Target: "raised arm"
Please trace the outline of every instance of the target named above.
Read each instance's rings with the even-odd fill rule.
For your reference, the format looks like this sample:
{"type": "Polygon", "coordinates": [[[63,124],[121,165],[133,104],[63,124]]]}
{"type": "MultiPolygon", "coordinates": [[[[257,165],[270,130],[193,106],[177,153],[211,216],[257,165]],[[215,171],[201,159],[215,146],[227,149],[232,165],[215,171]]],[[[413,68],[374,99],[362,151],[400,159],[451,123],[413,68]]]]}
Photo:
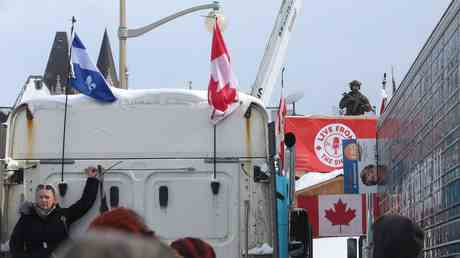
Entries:
{"type": "Polygon", "coordinates": [[[88,177],[81,197],[78,201],[69,207],[64,209],[64,213],[67,219],[66,223],[70,224],[74,222],[83,216],[93,205],[96,199],[99,187],[99,181],[97,177],[97,169],[93,167],[89,167],[85,170],[88,177]]]}

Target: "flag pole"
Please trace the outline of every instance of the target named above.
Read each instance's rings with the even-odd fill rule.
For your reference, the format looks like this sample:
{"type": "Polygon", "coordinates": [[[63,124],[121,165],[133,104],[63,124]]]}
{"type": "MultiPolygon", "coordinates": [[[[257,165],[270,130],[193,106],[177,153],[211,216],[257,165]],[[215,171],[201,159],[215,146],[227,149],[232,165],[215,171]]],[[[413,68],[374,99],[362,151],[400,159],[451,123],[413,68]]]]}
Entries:
{"type": "Polygon", "coordinates": [[[213,152],[213,174],[210,185],[211,185],[211,189],[213,194],[216,195],[218,194],[220,186],[220,184],[217,180],[217,174],[216,176],[217,170],[216,172],[217,166],[217,160],[216,162],[217,154],[216,156],[217,139],[216,135],[217,129],[216,130],[217,125],[215,123],[213,126],[214,141],[213,152]]]}
{"type": "Polygon", "coordinates": [[[392,83],[392,92],[391,96],[393,96],[396,90],[396,84],[394,78],[394,68],[392,65],[391,69],[392,83]]]}
{"type": "Polygon", "coordinates": [[[283,66],[281,73],[281,87],[283,91],[284,88],[284,78],[285,66],[283,66]]]}
{"type": "Polygon", "coordinates": [[[387,74],[385,71],[383,75],[382,86],[382,94],[381,99],[382,97],[380,108],[380,115],[382,115],[383,114],[387,104],[387,97],[386,88],[387,78],[387,74]]]}
{"type": "Polygon", "coordinates": [[[65,86],[65,105],[64,110],[63,131],[62,146],[61,167],[61,182],[59,185],[59,191],[61,196],[65,195],[67,190],[67,186],[64,181],[65,148],[66,138],[66,128],[67,118],[68,96],[68,85],[73,76],[72,69],[71,59],[72,53],[72,43],[74,32],[74,26],[76,22],[75,16],[73,16],[71,22],[72,22],[71,31],[71,39],[69,53],[69,67],[67,84],[65,86]]]}
{"type": "Polygon", "coordinates": [[[367,224],[366,251],[366,256],[367,258],[372,257],[373,235],[372,229],[373,230],[372,226],[374,218],[373,217],[373,210],[374,206],[373,199],[373,193],[366,193],[367,211],[367,224]]]}
{"type": "Polygon", "coordinates": [[[213,180],[216,180],[216,161],[216,147],[217,143],[216,142],[217,138],[216,133],[217,132],[216,128],[216,124],[214,124],[213,127],[213,135],[214,139],[213,154],[213,180]]]}

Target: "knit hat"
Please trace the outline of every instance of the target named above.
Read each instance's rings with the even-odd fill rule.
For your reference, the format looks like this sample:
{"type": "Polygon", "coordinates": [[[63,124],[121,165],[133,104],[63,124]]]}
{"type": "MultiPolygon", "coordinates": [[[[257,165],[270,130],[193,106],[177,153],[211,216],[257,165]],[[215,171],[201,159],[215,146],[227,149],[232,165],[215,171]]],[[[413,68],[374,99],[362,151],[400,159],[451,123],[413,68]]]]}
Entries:
{"type": "Polygon", "coordinates": [[[378,219],[372,226],[373,232],[373,244],[374,242],[373,258],[417,258],[423,248],[424,234],[421,228],[407,217],[396,215],[385,215],[378,219]]]}
{"type": "Polygon", "coordinates": [[[211,245],[200,239],[196,238],[187,237],[185,238],[178,239],[171,243],[171,247],[176,250],[179,254],[185,258],[215,258],[216,256],[214,251],[211,245]]]}
{"type": "Polygon", "coordinates": [[[145,236],[150,236],[155,237],[155,232],[148,228],[143,221],[142,217],[138,215],[135,211],[125,208],[116,208],[103,213],[94,219],[90,224],[89,229],[102,230],[115,230],[123,232],[128,233],[145,236]]]}

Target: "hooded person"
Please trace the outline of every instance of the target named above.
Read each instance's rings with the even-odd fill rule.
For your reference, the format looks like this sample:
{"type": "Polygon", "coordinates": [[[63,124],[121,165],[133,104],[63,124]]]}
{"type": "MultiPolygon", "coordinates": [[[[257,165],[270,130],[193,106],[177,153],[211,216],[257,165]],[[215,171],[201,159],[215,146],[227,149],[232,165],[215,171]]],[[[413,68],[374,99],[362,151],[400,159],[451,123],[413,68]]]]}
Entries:
{"type": "Polygon", "coordinates": [[[424,234],[421,228],[407,217],[396,215],[384,215],[377,220],[372,226],[374,247],[373,248],[373,258],[417,258],[420,254],[423,248],[424,242],[424,234]]]}
{"type": "Polygon", "coordinates": [[[60,207],[57,201],[56,191],[53,185],[47,184],[41,184],[36,187],[35,196],[35,202],[25,202],[20,209],[20,217],[13,230],[9,243],[11,254],[13,258],[21,258],[32,257],[43,258],[50,257],[51,255],[61,243],[69,237],[69,226],[83,216],[93,205],[96,199],[99,185],[99,181],[96,177],[97,173],[97,169],[93,167],[89,167],[84,170],[88,176],[81,198],[75,203],[67,208],[60,207]]]}

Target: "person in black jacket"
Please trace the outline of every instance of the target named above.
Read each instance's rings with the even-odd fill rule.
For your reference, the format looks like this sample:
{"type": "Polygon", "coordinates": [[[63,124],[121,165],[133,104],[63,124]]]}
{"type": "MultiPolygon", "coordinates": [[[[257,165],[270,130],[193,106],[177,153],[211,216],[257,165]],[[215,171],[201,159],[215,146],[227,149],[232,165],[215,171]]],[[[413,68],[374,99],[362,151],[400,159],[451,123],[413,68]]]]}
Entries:
{"type": "Polygon", "coordinates": [[[14,258],[44,258],[52,256],[53,251],[69,236],[69,226],[84,215],[92,206],[95,201],[98,192],[99,184],[97,177],[97,169],[93,167],[89,167],[85,169],[88,177],[81,198],[75,203],[67,208],[61,208],[57,202],[55,188],[51,185],[38,185],[36,191],[36,203],[25,203],[20,210],[21,216],[13,230],[9,244],[11,253],[14,258]]]}

